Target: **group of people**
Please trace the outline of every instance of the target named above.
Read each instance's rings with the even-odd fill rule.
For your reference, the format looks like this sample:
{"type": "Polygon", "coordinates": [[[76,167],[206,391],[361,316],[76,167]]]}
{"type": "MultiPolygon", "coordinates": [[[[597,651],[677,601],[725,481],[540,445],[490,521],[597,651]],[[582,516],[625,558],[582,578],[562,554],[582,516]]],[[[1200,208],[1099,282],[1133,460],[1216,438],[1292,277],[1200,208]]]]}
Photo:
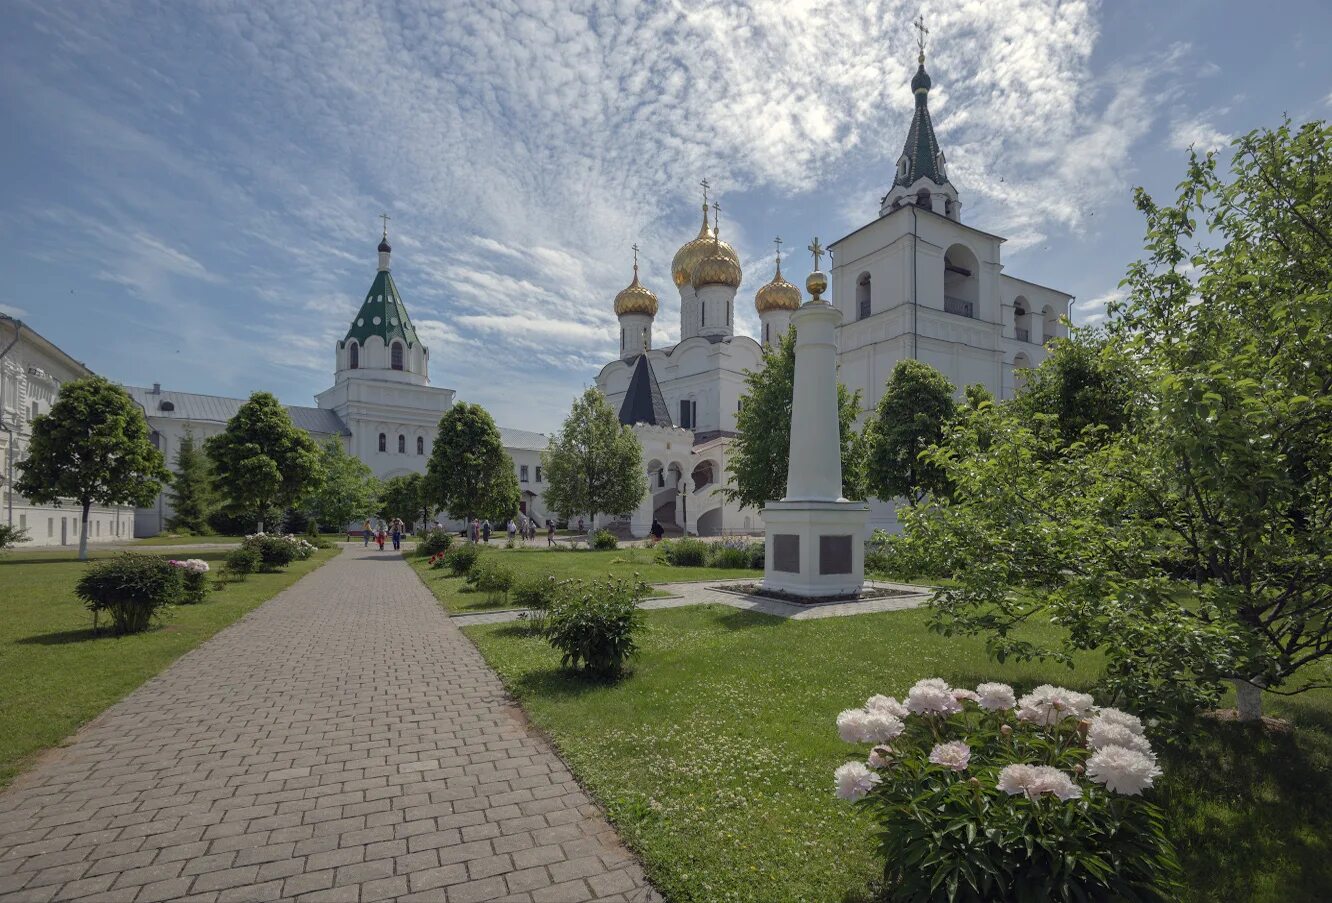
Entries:
{"type": "MultiPolygon", "coordinates": [[[[537,539],[538,521],[524,514],[517,519],[509,518],[505,526],[508,539],[512,542],[520,538],[526,541],[537,539]]],[[[489,520],[473,518],[467,528],[469,537],[474,542],[488,543],[494,530],[489,520]]],[[[548,544],[553,544],[555,532],[555,523],[547,518],[545,525],[548,536],[548,544]]]]}
{"type": "Polygon", "coordinates": [[[363,540],[366,548],[372,540],[377,542],[380,551],[384,550],[387,541],[391,540],[393,550],[400,550],[402,537],[405,530],[405,524],[399,517],[386,521],[381,518],[373,521],[369,517],[363,523],[363,540]]]}

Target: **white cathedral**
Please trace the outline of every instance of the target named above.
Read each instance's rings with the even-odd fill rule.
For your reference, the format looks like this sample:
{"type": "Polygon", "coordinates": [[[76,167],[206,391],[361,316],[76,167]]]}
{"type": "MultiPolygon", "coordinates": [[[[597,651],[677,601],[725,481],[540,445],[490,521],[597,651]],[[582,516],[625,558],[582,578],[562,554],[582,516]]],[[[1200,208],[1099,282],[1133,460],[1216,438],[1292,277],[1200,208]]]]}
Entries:
{"type": "MultiPolygon", "coordinates": [[[[1011,398],[1024,370],[1044,360],[1046,340],[1067,334],[1061,318],[1069,311],[1072,295],[1003,273],[1000,237],[962,223],[960,199],[947,174],[945,157],[936,140],[927,104],[931,84],[922,50],[911,86],[915,101],[914,115],[888,191],[874,220],[832,243],[832,301],[843,317],[838,328],[839,381],[861,392],[862,419],[876,407],[896,362],[913,357],[936,367],[960,390],[978,382],[999,398],[1011,398]]],[[[613,307],[620,322],[620,358],[602,367],[596,382],[642,442],[650,489],[648,498],[628,520],[631,533],[645,536],[655,516],[668,530],[705,535],[762,531],[760,512],[724,500],[716,490],[723,483],[746,371],[761,366],[760,344],[776,344],[802,300],[800,290],[782,277],[779,257],[773,277],[753,297],[761,323],[760,340],[734,334],[734,304],[743,278],[737,255],[709,222],[706,195],[699,235],[680,248],[672,261],[672,277],[680,296],[680,342],[664,350],[652,347],[652,324],[658,309],[658,296],[640,283],[635,260],[633,282],[616,296],[613,307]]],[[[870,529],[893,529],[897,521],[890,501],[871,500],[870,529]]]]}

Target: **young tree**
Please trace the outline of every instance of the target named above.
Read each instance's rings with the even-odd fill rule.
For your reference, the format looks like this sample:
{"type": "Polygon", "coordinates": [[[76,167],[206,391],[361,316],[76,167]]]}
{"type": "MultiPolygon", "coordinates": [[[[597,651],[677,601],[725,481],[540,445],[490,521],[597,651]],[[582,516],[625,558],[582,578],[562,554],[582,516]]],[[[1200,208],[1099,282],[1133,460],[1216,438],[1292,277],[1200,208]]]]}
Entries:
{"type": "Polygon", "coordinates": [[[215,485],[229,513],[255,517],[262,532],[266,513],[295,506],[301,498],[315,491],[323,477],[320,449],[308,433],[295,427],[286,411],[274,396],[265,392],[255,392],[240,408],[221,433],[206,440],[205,450],[213,468],[215,485]]]}
{"type": "Polygon", "coordinates": [[[381,516],[391,519],[396,517],[409,524],[414,522],[425,523],[429,521],[429,503],[425,496],[425,480],[422,474],[410,474],[391,477],[384,485],[379,512],[381,516]]]}
{"type": "Polygon", "coordinates": [[[647,491],[641,446],[631,428],[620,423],[615,412],[598,389],[589,388],[576,400],[560,431],[541,456],[547,486],[543,496],[545,504],[565,518],[587,513],[594,525],[598,514],[624,515],[638,507],[647,491]]]}
{"type": "Polygon", "coordinates": [[[1093,328],[1074,328],[1067,339],[1054,340],[1049,356],[1028,373],[1026,384],[1021,388],[1013,402],[1016,407],[1030,415],[1043,414],[1053,415],[1067,444],[1082,438],[1088,427],[1104,426],[1107,434],[1115,434],[1128,427],[1136,415],[1142,400],[1142,389],[1138,384],[1137,367],[1131,357],[1123,353],[1121,344],[1109,341],[1104,331],[1093,328]]]}
{"type": "Polygon", "coordinates": [[[469,521],[474,517],[507,518],[519,509],[519,488],[512,460],[504,448],[499,431],[489,413],[481,405],[457,402],[440,420],[438,432],[428,463],[423,495],[435,510],[447,510],[452,517],[469,521]]]}
{"type": "Polygon", "coordinates": [[[81,507],[79,560],[87,559],[88,516],[92,504],[149,506],[170,476],[161,454],[150,442],[146,419],[142,411],[124,390],[101,377],[91,377],[64,384],[49,414],[36,418],[27,457],[18,465],[23,472],[14,489],[32,501],[58,505],[64,499],[74,499],[81,507]]]}
{"type": "MultiPolygon", "coordinates": [[[[720,490],[723,496],[744,506],[761,508],[770,500],[779,500],[785,496],[789,456],[791,409],[794,389],[795,331],[794,327],[787,330],[777,348],[763,347],[763,365],[757,371],[745,371],[746,389],[737,418],[737,432],[726,468],[729,482],[720,490]]],[[[860,393],[850,391],[838,382],[838,408],[844,497],[863,498],[863,444],[853,425],[859,413],[860,393]]]]}
{"type": "Polygon", "coordinates": [[[1175,204],[1159,205],[1139,189],[1137,203],[1148,219],[1147,258],[1129,268],[1126,299],[1111,310],[1109,338],[1142,367],[1143,404],[1118,434],[1102,424],[1069,445],[1059,416],[988,408],[969,419],[934,457],[955,485],[952,502],[911,516],[907,535],[939,565],[958,576],[958,587],[942,592],[935,610],[939,629],[989,633],[991,649],[1001,655],[1068,654],[1021,639],[1016,627],[1045,611],[1056,616],[1072,647],[1103,650],[1110,689],[1166,707],[1214,703],[1223,679],[1235,681],[1242,720],[1259,717],[1263,691],[1287,694],[1327,685],[1325,664],[1332,653],[1332,208],[1332,128],[1321,122],[1294,129],[1287,123],[1275,130],[1251,133],[1235,141],[1229,179],[1218,176],[1215,156],[1193,157],[1175,204]]]}
{"type": "Polygon", "coordinates": [[[187,432],[179,445],[175,460],[175,472],[168,492],[173,513],[165,525],[172,531],[184,530],[196,534],[208,532],[207,519],[214,505],[208,461],[201,448],[195,443],[192,433],[187,432]]]}
{"type": "Polygon", "coordinates": [[[943,374],[929,365],[913,359],[903,359],[895,365],[873,418],[865,425],[868,440],[867,487],[880,499],[905,498],[914,507],[925,495],[946,495],[948,485],[942,469],[920,456],[924,450],[940,443],[955,414],[954,387],[943,374]]]}
{"type": "Polygon", "coordinates": [[[378,501],[381,485],[369,466],[347,452],[341,440],[332,437],[321,446],[321,467],[324,477],[315,490],[306,496],[302,508],[315,525],[343,527],[375,510],[378,501]]]}

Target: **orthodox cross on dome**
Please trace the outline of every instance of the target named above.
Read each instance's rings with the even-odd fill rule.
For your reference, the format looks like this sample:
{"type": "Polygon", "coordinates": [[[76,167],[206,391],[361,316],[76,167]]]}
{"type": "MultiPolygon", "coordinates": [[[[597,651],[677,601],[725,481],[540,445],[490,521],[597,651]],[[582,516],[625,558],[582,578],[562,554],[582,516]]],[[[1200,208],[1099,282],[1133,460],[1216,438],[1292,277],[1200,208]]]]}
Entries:
{"type": "Polygon", "coordinates": [[[639,247],[637,243],[636,243],[631,246],[633,253],[633,265],[635,276],[637,278],[638,270],[638,257],[639,247]]]}
{"type": "Polygon", "coordinates": [[[917,41],[919,52],[923,60],[929,30],[925,25],[925,21],[921,13],[912,25],[918,30],[917,41]]]}
{"type": "Polygon", "coordinates": [[[387,223],[390,218],[386,212],[380,214],[379,218],[382,220],[383,226],[383,231],[382,235],[383,239],[387,240],[387,223]]]}
{"type": "Polygon", "coordinates": [[[814,257],[814,270],[819,272],[821,264],[821,257],[826,252],[816,236],[808,249],[814,257]]]}
{"type": "Polygon", "coordinates": [[[714,201],[712,205],[714,213],[713,226],[715,239],[719,244],[719,227],[720,205],[714,201]]]}
{"type": "Polygon", "coordinates": [[[783,240],[778,236],[774,238],[774,243],[776,247],[776,266],[778,275],[780,276],[781,268],[781,245],[783,244],[783,240]]]}

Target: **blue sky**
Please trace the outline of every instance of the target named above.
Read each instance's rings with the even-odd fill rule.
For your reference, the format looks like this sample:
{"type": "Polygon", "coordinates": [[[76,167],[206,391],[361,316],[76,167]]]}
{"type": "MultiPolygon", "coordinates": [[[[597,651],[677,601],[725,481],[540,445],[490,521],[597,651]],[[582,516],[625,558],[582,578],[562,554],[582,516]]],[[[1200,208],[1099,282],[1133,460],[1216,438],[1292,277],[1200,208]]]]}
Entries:
{"type": "MultiPolygon", "coordinates": [[[[644,281],[661,296],[657,345],[678,335],[678,298],[668,276],[672,253],[698,230],[698,180],[707,176],[720,193],[723,232],[745,262],[737,327],[754,335],[753,292],[770,277],[773,235],[800,249],[816,233],[827,243],[875,216],[909,125],[914,16],[922,9],[930,26],[931,110],[968,223],[1003,236],[1006,272],[1076,294],[1075,319],[1096,319],[1141,243],[1142,222],[1130,204],[1134,184],[1167,195],[1181,178],[1187,146],[1214,147],[1251,128],[1332,114],[1332,5],[1320,0],[1274,3],[1014,0],[700,3],[437,2],[22,2],[0,3],[0,204],[0,310],[17,315],[95,370],[121,382],[237,396],[268,388],[289,403],[306,404],[331,381],[333,353],[374,274],[380,211],[390,212],[396,282],[432,355],[432,380],[490,408],[501,424],[551,431],[618,344],[610,299],[630,278],[630,244],[641,244],[644,281]]],[[[795,282],[809,269],[803,253],[785,267],[795,282]]]]}

